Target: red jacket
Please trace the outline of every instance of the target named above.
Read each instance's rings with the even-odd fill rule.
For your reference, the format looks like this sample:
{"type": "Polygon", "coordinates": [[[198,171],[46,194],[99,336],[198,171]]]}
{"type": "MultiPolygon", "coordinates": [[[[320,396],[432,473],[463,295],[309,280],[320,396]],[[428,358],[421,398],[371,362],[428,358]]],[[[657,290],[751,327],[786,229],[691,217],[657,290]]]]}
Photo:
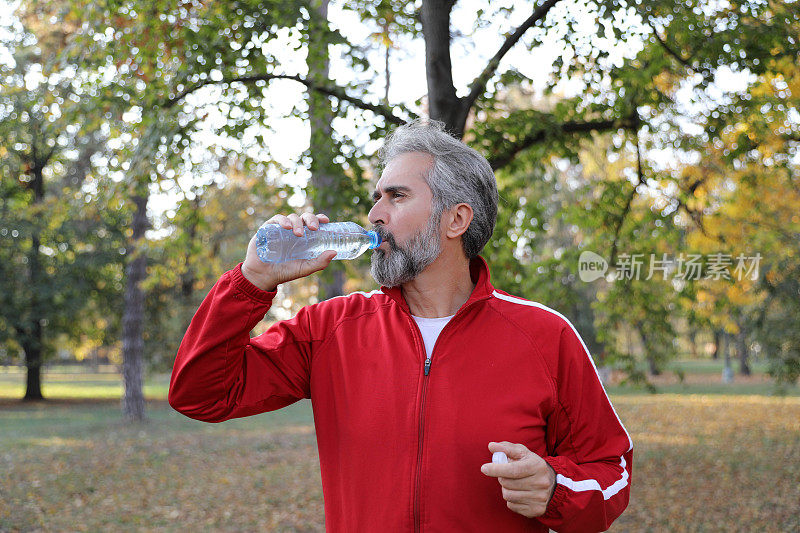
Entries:
{"type": "Polygon", "coordinates": [[[428,362],[422,338],[398,287],[339,297],[302,308],[294,318],[274,324],[266,333],[251,339],[248,332],[264,317],[276,293],[262,291],[246,280],[238,267],[224,274],[210,292],[192,320],[176,358],[169,391],[169,404],[187,416],[212,423],[278,409],[305,397],[312,400],[320,460],[327,530],[334,531],[548,531],[598,531],[607,529],[626,507],[629,497],[632,443],[603,390],[587,349],[569,321],[552,309],[493,289],[485,261],[476,258],[470,267],[476,289],[442,331],[428,362]],[[480,466],[492,459],[486,445],[491,441],[519,442],[546,459],[558,475],[556,489],[545,515],[532,520],[507,509],[498,481],[481,473],[480,466]]]}

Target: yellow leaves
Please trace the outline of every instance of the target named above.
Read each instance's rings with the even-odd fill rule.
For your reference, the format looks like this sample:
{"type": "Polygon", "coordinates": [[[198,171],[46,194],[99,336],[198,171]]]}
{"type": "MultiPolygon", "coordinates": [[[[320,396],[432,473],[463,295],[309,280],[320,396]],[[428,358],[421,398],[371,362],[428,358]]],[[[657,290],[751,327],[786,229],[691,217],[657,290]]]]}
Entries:
{"type": "Polygon", "coordinates": [[[390,33],[381,31],[382,32],[375,32],[370,35],[370,37],[374,42],[378,43],[385,48],[394,48],[394,43],[392,39],[392,35],[390,33]]]}
{"type": "Polygon", "coordinates": [[[88,336],[83,336],[79,344],[72,349],[72,351],[77,361],[83,361],[91,357],[96,350],[102,346],[102,342],[100,340],[87,337],[88,336]]]}
{"type": "MultiPolygon", "coordinates": [[[[91,422],[90,430],[71,437],[62,425],[52,428],[53,436],[37,438],[42,444],[2,442],[4,491],[0,514],[4,526],[11,530],[41,529],[47,531],[163,530],[182,529],[202,531],[324,531],[324,513],[314,429],[305,424],[276,428],[275,422],[282,412],[211,426],[172,416],[162,404],[152,411],[153,419],[146,428],[126,426],[117,421],[115,411],[91,422]]],[[[610,531],[792,531],[797,517],[797,481],[800,477],[800,397],[659,394],[612,396],[613,404],[635,443],[630,505],[610,531]]],[[[61,407],[66,426],[107,408],[102,405],[61,407]]],[[[9,410],[0,413],[0,425],[5,428],[9,425],[9,410]]]]}
{"type": "Polygon", "coordinates": [[[766,273],[766,279],[770,285],[777,285],[782,280],[782,276],[777,270],[771,270],[766,273]]]}
{"type": "Polygon", "coordinates": [[[699,231],[692,231],[687,237],[687,244],[689,248],[703,252],[709,252],[719,247],[719,242],[710,235],[706,235],[699,231]]]}
{"type": "Polygon", "coordinates": [[[625,396],[612,397],[616,409],[634,440],[634,460],[630,506],[609,531],[696,531],[761,530],[780,531],[791,530],[796,522],[798,465],[800,461],[800,398],[775,398],[759,396],[690,395],[625,396]],[[765,506],[765,497],[768,493],[769,505],[765,506]]]}
{"type": "Polygon", "coordinates": [[[737,282],[729,286],[726,291],[727,298],[730,303],[739,307],[751,305],[759,302],[764,299],[765,295],[759,292],[753,291],[753,283],[749,280],[737,280],[737,282]]]}
{"type": "Polygon", "coordinates": [[[630,436],[635,443],[657,444],[675,446],[694,445],[698,443],[698,439],[696,438],[666,433],[649,432],[645,433],[635,433],[630,436]]]}
{"type": "Polygon", "coordinates": [[[743,133],[747,132],[750,128],[747,124],[743,122],[739,122],[734,125],[731,129],[732,133],[735,134],[743,133]]]}
{"type": "Polygon", "coordinates": [[[653,78],[653,84],[658,90],[667,95],[673,95],[678,84],[682,81],[680,77],[674,75],[669,71],[663,71],[653,78]]]}
{"type": "Polygon", "coordinates": [[[69,438],[65,438],[54,436],[54,437],[26,439],[26,444],[31,446],[54,447],[60,448],[67,447],[71,448],[80,447],[91,447],[91,445],[86,439],[69,438]]]}
{"type": "MultiPolygon", "coordinates": [[[[324,515],[315,437],[309,417],[277,428],[276,421],[289,410],[213,426],[179,418],[163,404],[153,406],[151,423],[144,428],[121,425],[117,412],[101,404],[88,406],[15,408],[0,412],[0,427],[12,426],[11,413],[30,418],[61,415],[64,423],[47,430],[52,436],[35,438],[38,445],[8,441],[8,433],[0,434],[5,481],[0,517],[10,530],[29,529],[34,521],[41,530],[170,530],[175,528],[205,531],[323,531],[324,515]],[[91,425],[81,426],[75,426],[91,416],[91,425]]],[[[761,396],[660,394],[615,396],[611,399],[635,443],[631,503],[611,531],[788,530],[796,517],[797,480],[800,476],[800,397],[777,398],[761,396]],[[764,494],[769,494],[769,506],[764,505],[764,494]]]]}

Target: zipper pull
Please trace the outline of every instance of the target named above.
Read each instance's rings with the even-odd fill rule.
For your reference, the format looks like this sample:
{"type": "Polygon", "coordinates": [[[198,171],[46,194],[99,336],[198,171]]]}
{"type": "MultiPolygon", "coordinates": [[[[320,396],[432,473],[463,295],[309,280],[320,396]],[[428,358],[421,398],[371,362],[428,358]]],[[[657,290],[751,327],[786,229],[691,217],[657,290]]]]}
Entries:
{"type": "Polygon", "coordinates": [[[424,367],[424,375],[427,376],[429,375],[431,365],[432,361],[430,356],[425,360],[424,367]]]}

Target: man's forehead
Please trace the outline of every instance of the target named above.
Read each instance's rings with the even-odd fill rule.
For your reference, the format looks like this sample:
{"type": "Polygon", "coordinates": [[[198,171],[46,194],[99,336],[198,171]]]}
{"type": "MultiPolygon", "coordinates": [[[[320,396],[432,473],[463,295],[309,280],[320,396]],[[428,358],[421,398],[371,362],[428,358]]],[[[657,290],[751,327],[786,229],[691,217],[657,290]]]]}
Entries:
{"type": "Polygon", "coordinates": [[[417,152],[405,153],[393,158],[388,162],[375,186],[377,190],[393,188],[417,189],[421,187],[427,187],[426,177],[433,164],[433,157],[429,154],[417,152]]]}

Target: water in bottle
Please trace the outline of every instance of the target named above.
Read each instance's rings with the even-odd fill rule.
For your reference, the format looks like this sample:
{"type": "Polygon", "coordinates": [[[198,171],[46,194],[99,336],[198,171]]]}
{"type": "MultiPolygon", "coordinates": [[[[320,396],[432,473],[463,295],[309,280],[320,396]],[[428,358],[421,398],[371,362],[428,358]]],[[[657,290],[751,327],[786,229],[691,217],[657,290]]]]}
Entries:
{"type": "Polygon", "coordinates": [[[327,250],[334,250],[338,254],[333,258],[337,260],[355,258],[369,249],[377,248],[381,243],[381,237],[374,231],[367,231],[357,224],[352,222],[322,223],[317,231],[311,230],[307,227],[303,227],[304,234],[301,238],[294,234],[292,230],[282,228],[279,224],[265,223],[258,229],[256,237],[256,248],[259,259],[266,263],[279,263],[299,259],[313,259],[327,250]]]}

